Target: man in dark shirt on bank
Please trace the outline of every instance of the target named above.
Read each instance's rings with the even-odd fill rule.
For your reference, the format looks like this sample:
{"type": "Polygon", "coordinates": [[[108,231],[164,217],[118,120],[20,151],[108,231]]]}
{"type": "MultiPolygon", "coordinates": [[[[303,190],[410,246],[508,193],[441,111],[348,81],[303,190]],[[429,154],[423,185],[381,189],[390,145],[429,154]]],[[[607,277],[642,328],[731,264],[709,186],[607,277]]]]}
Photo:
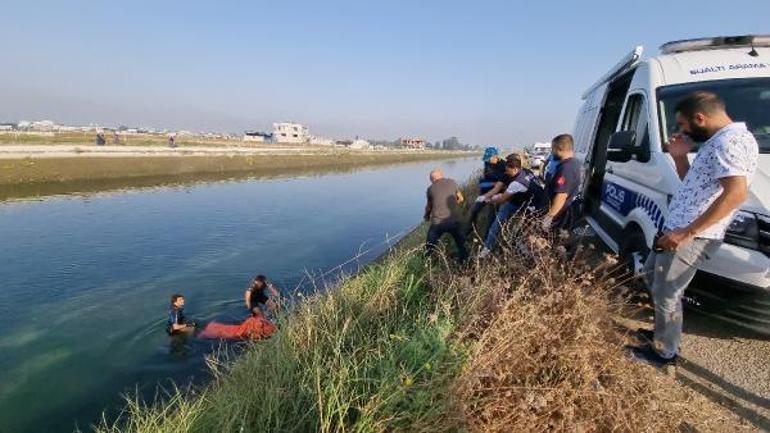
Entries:
{"type": "Polygon", "coordinates": [[[445,233],[449,233],[453,238],[458,250],[458,258],[463,262],[467,257],[467,251],[464,244],[465,241],[458,216],[459,206],[463,202],[464,198],[455,181],[444,177],[440,169],[433,169],[430,174],[431,184],[427,190],[427,202],[425,210],[424,219],[430,222],[425,246],[427,255],[431,256],[440,239],[445,233]]]}
{"type": "Polygon", "coordinates": [[[574,142],[571,134],[560,134],[552,140],[552,153],[555,159],[559,161],[559,165],[554,174],[546,186],[546,191],[550,204],[547,212],[542,221],[542,228],[547,231],[567,228],[574,222],[571,207],[573,201],[579,190],[580,184],[580,162],[574,158],[574,142]]]}

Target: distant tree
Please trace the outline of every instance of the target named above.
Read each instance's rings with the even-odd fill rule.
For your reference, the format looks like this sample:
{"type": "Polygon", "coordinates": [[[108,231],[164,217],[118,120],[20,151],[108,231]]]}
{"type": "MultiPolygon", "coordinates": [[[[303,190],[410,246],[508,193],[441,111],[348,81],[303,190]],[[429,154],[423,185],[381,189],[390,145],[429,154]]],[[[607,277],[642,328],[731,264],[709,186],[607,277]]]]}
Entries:
{"type": "Polygon", "coordinates": [[[443,140],[442,144],[442,148],[446,150],[459,150],[462,148],[462,144],[460,142],[458,138],[453,136],[447,139],[443,140]]]}

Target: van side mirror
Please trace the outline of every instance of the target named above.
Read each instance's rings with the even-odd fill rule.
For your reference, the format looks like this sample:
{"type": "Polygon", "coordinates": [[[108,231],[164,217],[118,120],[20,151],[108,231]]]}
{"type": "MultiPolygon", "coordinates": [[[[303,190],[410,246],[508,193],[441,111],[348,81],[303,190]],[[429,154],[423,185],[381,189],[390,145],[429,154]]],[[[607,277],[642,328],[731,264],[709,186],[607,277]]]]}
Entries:
{"type": "Polygon", "coordinates": [[[629,162],[637,152],[636,143],[636,131],[632,130],[627,130],[614,133],[610,137],[607,152],[607,160],[615,162],[629,162]]]}

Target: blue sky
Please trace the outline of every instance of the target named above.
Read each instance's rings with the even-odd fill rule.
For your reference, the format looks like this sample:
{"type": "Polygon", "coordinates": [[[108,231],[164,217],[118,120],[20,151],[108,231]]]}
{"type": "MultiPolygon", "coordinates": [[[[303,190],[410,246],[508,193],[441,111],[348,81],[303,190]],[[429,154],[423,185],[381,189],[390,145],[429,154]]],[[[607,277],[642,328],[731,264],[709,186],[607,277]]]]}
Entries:
{"type": "Polygon", "coordinates": [[[114,1],[29,1],[4,2],[0,23],[0,120],[49,119],[63,122],[140,125],[196,130],[241,131],[245,129],[268,129],[273,121],[294,120],[307,124],[313,134],[332,137],[395,138],[414,135],[436,140],[455,135],[472,144],[522,145],[571,129],[582,91],[635,45],[642,44],[650,55],[665,41],[709,35],[767,33],[770,2],[761,0],[703,1],[581,1],[562,5],[555,2],[481,1],[282,1],[278,2],[114,1]]]}

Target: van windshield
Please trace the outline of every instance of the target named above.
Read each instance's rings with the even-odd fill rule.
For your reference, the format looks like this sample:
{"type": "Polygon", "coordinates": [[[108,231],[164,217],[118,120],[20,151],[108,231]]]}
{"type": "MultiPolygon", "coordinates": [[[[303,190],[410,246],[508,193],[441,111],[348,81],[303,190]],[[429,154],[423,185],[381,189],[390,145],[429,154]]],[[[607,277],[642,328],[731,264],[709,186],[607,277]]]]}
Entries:
{"type": "Polygon", "coordinates": [[[657,92],[660,117],[662,143],[666,143],[670,135],[678,131],[674,109],[680,100],[695,91],[702,90],[712,91],[718,94],[725,100],[728,113],[734,121],[745,122],[757,140],[760,153],[770,153],[770,78],[753,78],[747,79],[718,80],[660,87],[657,92]]]}

